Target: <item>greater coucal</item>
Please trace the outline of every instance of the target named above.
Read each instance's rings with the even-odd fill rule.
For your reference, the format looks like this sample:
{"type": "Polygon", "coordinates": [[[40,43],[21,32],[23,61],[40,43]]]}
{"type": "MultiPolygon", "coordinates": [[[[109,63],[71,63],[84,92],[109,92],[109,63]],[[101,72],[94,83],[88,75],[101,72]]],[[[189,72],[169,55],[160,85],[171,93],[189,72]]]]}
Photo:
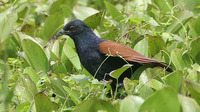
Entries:
{"type": "MultiPolygon", "coordinates": [[[[106,40],[102,39],[95,35],[95,34],[83,21],[79,20],[73,20],[66,24],[62,30],[57,34],[57,38],[58,37],[62,35],[66,35],[70,36],[73,40],[75,44],[76,49],[82,65],[83,65],[88,72],[94,76],[99,80],[105,79],[106,80],[112,79],[113,81],[111,84],[112,89],[115,90],[117,80],[109,75],[108,75],[110,72],[119,68],[128,63],[134,65],[129,69],[128,69],[122,74],[121,75],[118,80],[118,83],[122,83],[125,77],[130,78],[133,73],[134,72],[140,67],[145,64],[151,63],[155,65],[153,67],[159,66],[163,68],[166,67],[166,64],[160,61],[148,58],[139,53],[134,50],[133,49],[121,44],[108,40],[106,40]]],[[[168,68],[166,70],[172,73],[172,69],[168,68]]]]}

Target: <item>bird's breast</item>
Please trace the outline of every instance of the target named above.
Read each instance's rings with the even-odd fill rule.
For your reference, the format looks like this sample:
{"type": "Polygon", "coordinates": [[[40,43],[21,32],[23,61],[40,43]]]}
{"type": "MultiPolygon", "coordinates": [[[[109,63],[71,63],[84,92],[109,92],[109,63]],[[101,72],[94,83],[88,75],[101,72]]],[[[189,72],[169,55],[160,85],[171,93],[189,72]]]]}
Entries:
{"type": "Polygon", "coordinates": [[[89,72],[90,72],[93,76],[100,65],[101,63],[104,59],[103,55],[99,53],[97,49],[91,48],[87,48],[85,49],[77,50],[81,63],[88,71],[89,72]]]}

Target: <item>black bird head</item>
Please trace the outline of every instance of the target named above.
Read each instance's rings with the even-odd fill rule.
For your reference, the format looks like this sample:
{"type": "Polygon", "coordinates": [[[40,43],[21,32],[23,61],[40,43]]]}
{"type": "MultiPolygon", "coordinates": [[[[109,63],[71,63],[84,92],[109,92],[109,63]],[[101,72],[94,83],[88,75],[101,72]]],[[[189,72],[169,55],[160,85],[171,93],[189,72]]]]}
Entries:
{"type": "Polygon", "coordinates": [[[81,33],[85,32],[86,30],[90,30],[90,28],[82,21],[77,19],[77,20],[70,21],[70,22],[66,24],[62,30],[58,32],[60,33],[57,34],[57,38],[58,37],[62,35],[67,35],[71,37],[71,38],[75,37],[75,36],[80,34],[81,33]]]}

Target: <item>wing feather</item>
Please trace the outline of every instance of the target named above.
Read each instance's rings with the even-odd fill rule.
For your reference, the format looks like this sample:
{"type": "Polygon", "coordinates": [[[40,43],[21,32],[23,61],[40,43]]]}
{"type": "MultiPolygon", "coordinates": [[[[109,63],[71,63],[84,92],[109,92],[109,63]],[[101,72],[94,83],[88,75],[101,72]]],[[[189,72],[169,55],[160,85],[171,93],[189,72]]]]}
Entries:
{"type": "Polygon", "coordinates": [[[134,50],[133,49],[121,44],[119,44],[115,42],[108,40],[105,41],[100,43],[99,44],[99,51],[104,54],[111,55],[117,57],[121,57],[128,61],[136,62],[141,63],[159,63],[161,62],[147,57],[146,57],[143,55],[139,53],[134,50]]]}

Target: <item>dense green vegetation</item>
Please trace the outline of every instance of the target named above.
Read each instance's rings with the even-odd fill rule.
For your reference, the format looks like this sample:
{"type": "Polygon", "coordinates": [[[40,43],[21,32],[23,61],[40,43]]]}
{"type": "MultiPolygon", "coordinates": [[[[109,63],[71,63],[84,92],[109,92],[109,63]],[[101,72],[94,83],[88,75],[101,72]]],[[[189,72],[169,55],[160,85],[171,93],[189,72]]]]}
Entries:
{"type": "MultiPolygon", "coordinates": [[[[23,0],[2,0],[0,3],[0,94],[0,111],[12,111],[23,112],[28,111],[47,112],[56,111],[73,112],[71,111],[82,112],[178,112],[200,112],[200,15],[200,0],[118,0],[23,0]],[[106,83],[95,79],[82,67],[78,58],[73,41],[67,36],[62,36],[57,40],[55,35],[68,22],[74,19],[81,19],[100,37],[105,39],[112,40],[130,47],[144,55],[164,62],[169,63],[173,66],[174,72],[168,73],[164,70],[160,68],[149,68],[142,72],[142,68],[133,74],[132,79],[124,79],[124,88],[120,88],[117,94],[113,93],[111,98],[105,97],[111,87],[106,83]]],[[[119,75],[120,70],[127,70],[127,66],[117,71],[119,75]]]]}

